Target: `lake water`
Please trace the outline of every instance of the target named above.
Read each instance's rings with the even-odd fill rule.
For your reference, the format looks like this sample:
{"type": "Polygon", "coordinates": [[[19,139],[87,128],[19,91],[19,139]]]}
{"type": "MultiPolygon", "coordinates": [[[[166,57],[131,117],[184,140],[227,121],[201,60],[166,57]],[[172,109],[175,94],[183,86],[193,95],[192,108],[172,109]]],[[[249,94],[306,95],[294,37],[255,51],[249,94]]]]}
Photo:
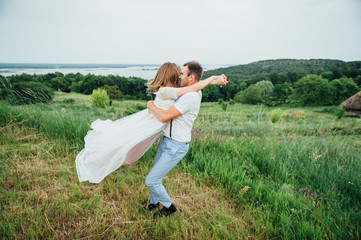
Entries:
{"type": "MultiPolygon", "coordinates": [[[[0,63],[0,75],[4,76],[19,75],[23,73],[30,74],[45,74],[49,73],[60,72],[64,74],[73,73],[80,73],[84,75],[88,74],[101,75],[107,76],[108,75],[117,75],[127,77],[132,77],[130,76],[138,77],[149,80],[155,77],[156,72],[160,66],[159,64],[30,64],[4,63],[0,63]]],[[[219,64],[202,64],[205,71],[219,68],[232,66],[233,65],[219,64]]]]}

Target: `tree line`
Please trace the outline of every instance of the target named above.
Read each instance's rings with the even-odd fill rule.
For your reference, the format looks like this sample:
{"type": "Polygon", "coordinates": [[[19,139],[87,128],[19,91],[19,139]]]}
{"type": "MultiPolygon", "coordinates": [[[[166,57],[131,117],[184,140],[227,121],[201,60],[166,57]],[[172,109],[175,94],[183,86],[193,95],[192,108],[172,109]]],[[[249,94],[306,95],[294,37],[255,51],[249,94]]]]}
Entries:
{"type": "MultiPolygon", "coordinates": [[[[2,84],[0,84],[0,99],[12,99],[19,95],[26,96],[25,99],[31,99],[31,94],[35,96],[37,92],[41,92],[44,95],[48,95],[49,91],[75,92],[90,95],[94,89],[102,88],[106,90],[111,100],[120,100],[127,99],[134,100],[138,99],[142,100],[146,100],[150,99],[149,93],[147,94],[146,80],[135,77],[124,77],[111,75],[105,76],[89,74],[85,75],[78,73],[72,73],[64,75],[64,73],[56,72],[45,74],[35,75],[23,74],[10,76],[6,78],[0,75],[2,84]],[[30,95],[26,93],[31,93],[30,95]]],[[[40,98],[36,96],[32,99],[40,99],[40,102],[50,102],[46,99],[40,98]]],[[[23,103],[22,101],[18,101],[19,105],[23,103]]]]}
{"type": "Polygon", "coordinates": [[[314,105],[334,105],[339,104],[346,99],[359,91],[361,87],[361,61],[345,62],[338,60],[317,59],[309,60],[281,59],[277,60],[268,60],[242,65],[208,71],[204,73],[204,78],[223,73],[227,75],[229,82],[224,88],[218,88],[211,86],[203,90],[203,100],[208,101],[216,101],[220,99],[226,100],[233,99],[237,102],[252,104],[265,104],[269,106],[290,103],[306,106],[314,105]]]}
{"type": "MultiPolygon", "coordinates": [[[[326,105],[337,105],[360,90],[361,84],[361,62],[351,62],[347,63],[337,60],[300,60],[284,59],[282,60],[269,60],[210,71],[206,71],[203,78],[223,73],[227,75],[229,83],[221,88],[217,86],[210,86],[202,90],[202,101],[210,102],[234,100],[238,102],[249,104],[264,104],[270,106],[291,103],[305,106],[326,105]]],[[[27,74],[15,75],[6,78],[1,76],[0,93],[0,99],[6,99],[13,103],[23,104],[29,102],[47,102],[51,100],[53,91],[74,92],[85,94],[91,94],[94,89],[102,88],[106,90],[111,100],[135,99],[146,100],[152,99],[152,95],[146,85],[148,81],[137,77],[124,77],[111,75],[103,76],[90,74],[84,75],[77,73],[64,74],[59,72],[39,75],[31,75],[27,74]],[[27,100],[18,100],[18,96],[25,95],[27,100]]]]}

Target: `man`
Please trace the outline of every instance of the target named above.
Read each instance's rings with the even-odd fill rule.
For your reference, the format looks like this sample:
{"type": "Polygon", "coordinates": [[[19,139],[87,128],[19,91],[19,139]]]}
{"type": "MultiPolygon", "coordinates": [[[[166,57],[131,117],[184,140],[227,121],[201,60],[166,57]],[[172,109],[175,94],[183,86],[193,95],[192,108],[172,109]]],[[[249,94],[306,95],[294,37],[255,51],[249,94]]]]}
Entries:
{"type": "MultiPolygon", "coordinates": [[[[162,184],[162,179],[186,154],[188,150],[191,137],[191,131],[195,120],[199,111],[202,95],[200,91],[198,92],[190,92],[178,98],[173,106],[167,110],[164,110],[156,107],[153,101],[149,101],[147,106],[150,112],[154,114],[160,121],[169,123],[164,131],[164,136],[159,146],[153,167],[147,176],[145,183],[150,191],[150,204],[145,208],[148,210],[158,209],[159,203],[163,205],[162,209],[154,213],[153,217],[156,218],[170,215],[176,211],[176,208],[172,202],[166,190],[162,184]]],[[[182,87],[192,85],[198,82],[201,78],[203,73],[203,69],[198,62],[188,62],[183,65],[184,67],[181,72],[180,78],[182,87]]],[[[227,82],[226,77],[223,75],[225,85],[227,82]]]]}

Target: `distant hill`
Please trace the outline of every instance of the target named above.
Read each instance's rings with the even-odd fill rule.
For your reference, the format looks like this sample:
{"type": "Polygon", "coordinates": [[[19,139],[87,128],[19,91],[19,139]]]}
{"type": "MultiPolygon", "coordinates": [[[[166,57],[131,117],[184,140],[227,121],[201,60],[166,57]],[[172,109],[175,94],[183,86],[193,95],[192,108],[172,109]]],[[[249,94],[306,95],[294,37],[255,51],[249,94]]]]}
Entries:
{"type": "Polygon", "coordinates": [[[204,72],[204,78],[214,75],[218,75],[222,73],[231,76],[236,76],[245,78],[249,78],[258,75],[268,75],[272,73],[283,73],[292,72],[297,73],[302,75],[311,73],[318,74],[322,72],[339,70],[343,72],[346,71],[357,71],[361,69],[361,61],[357,61],[345,62],[340,60],[318,59],[303,60],[293,59],[278,59],[274,60],[265,60],[254,62],[247,64],[234,66],[225,68],[221,68],[204,72]]]}

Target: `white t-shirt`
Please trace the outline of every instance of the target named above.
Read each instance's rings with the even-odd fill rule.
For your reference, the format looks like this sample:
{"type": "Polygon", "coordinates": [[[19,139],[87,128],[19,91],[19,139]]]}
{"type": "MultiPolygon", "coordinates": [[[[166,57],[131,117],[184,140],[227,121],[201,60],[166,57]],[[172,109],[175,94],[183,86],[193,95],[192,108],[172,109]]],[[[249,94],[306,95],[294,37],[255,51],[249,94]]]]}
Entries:
{"type": "Polygon", "coordinates": [[[187,93],[176,100],[174,106],[182,115],[172,120],[172,123],[169,121],[166,128],[163,130],[164,136],[169,137],[177,141],[182,142],[190,142],[191,138],[191,131],[193,127],[193,124],[198,115],[200,107],[202,96],[201,90],[197,92],[193,92],[187,93]],[[171,135],[170,133],[171,130],[171,135]]]}

